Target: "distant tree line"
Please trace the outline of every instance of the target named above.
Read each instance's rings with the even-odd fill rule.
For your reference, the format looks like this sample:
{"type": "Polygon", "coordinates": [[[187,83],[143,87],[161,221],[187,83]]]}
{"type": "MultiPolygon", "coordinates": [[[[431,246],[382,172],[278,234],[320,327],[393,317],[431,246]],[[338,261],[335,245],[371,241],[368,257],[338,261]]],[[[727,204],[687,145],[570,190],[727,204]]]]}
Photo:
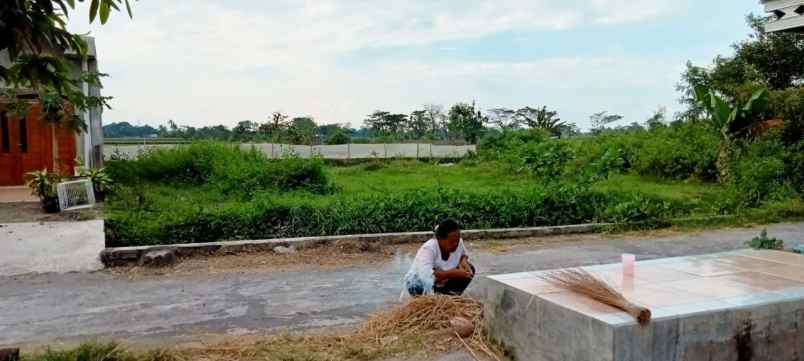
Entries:
{"type": "MultiPolygon", "coordinates": [[[[488,133],[513,131],[527,129],[542,129],[557,138],[581,134],[580,129],[573,123],[562,121],[556,111],[545,106],[535,107],[526,106],[519,109],[495,108],[482,111],[475,102],[455,104],[446,110],[441,105],[428,104],[407,114],[377,110],[363,118],[363,127],[353,129],[348,123],[318,125],[313,117],[307,116],[292,117],[280,112],[274,112],[263,122],[248,120],[241,121],[231,128],[222,125],[198,127],[179,125],[172,120],[155,128],[148,125],[136,126],[126,122],[114,123],[104,126],[104,135],[109,138],[135,137],[140,138],[157,137],[161,138],[208,139],[235,141],[279,142],[297,144],[341,144],[357,142],[434,141],[477,143],[480,138],[488,133]]],[[[603,111],[592,115],[593,133],[611,130],[607,126],[623,117],[603,111]]],[[[664,113],[657,115],[663,121],[664,113]]],[[[635,123],[626,128],[640,125],[635,123]]]]}

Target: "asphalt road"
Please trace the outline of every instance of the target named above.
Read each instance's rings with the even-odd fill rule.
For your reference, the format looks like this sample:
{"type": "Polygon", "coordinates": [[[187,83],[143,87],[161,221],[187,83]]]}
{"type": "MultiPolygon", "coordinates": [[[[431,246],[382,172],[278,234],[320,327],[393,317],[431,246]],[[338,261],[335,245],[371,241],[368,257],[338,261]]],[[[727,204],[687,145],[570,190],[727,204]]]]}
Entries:
{"type": "MultiPolygon", "coordinates": [[[[363,320],[367,315],[390,302],[396,301],[400,293],[400,280],[409,263],[409,255],[400,255],[381,264],[280,272],[259,272],[246,269],[239,272],[144,277],[135,279],[105,272],[29,275],[14,277],[0,277],[0,345],[25,345],[55,342],[76,342],[87,338],[116,339],[132,342],[154,344],[189,341],[204,334],[244,335],[273,333],[321,327],[350,325],[363,320]]],[[[637,239],[633,237],[589,237],[585,240],[558,244],[517,246],[506,252],[473,252],[473,260],[483,275],[604,263],[617,262],[622,253],[634,253],[641,259],[700,254],[744,248],[744,242],[757,234],[759,229],[729,229],[637,239]]],[[[788,244],[804,242],[804,223],[768,226],[769,235],[787,240],[788,244]]]]}

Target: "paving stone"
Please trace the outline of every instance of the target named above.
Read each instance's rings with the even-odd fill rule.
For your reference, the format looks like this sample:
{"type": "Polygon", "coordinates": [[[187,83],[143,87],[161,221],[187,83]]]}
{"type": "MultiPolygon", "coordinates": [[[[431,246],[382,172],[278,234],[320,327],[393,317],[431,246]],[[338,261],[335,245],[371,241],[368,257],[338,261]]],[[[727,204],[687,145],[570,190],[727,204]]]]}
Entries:
{"type": "Polygon", "coordinates": [[[139,261],[139,266],[156,267],[164,267],[174,265],[177,261],[176,253],[175,249],[165,248],[167,249],[162,249],[150,251],[142,255],[139,261]]]}

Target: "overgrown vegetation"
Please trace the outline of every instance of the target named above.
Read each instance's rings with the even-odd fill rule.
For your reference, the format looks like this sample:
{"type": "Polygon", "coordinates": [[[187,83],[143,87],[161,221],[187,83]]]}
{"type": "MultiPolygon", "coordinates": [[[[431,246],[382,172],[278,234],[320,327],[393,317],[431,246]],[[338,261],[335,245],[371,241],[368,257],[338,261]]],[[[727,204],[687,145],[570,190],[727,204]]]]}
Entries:
{"type": "Polygon", "coordinates": [[[306,160],[290,155],[280,160],[270,160],[262,153],[256,150],[243,150],[234,145],[206,141],[192,144],[174,149],[154,149],[142,155],[135,160],[123,160],[112,162],[109,171],[112,178],[128,184],[140,185],[144,183],[160,183],[176,185],[201,186],[214,189],[228,195],[240,194],[249,195],[268,189],[284,191],[302,189],[316,193],[327,193],[330,189],[329,181],[324,171],[323,161],[319,159],[306,160]]]}
{"type": "Polygon", "coordinates": [[[776,250],[784,248],[784,241],[776,238],[772,238],[768,237],[767,233],[767,229],[763,229],[760,234],[760,235],[745,243],[754,249],[767,249],[776,250]]]}
{"type": "MultiPolygon", "coordinates": [[[[695,134],[696,125],[681,124],[651,131],[636,131],[591,138],[553,139],[539,132],[507,133],[481,146],[478,155],[450,167],[418,161],[379,161],[349,166],[325,166],[321,160],[292,158],[269,160],[257,152],[245,151],[228,144],[206,142],[154,151],[134,160],[109,162],[109,173],[123,184],[108,202],[107,241],[110,246],[285,237],[428,230],[442,218],[456,218],[468,228],[539,226],[599,222],[645,222],[648,226],[662,224],[679,217],[733,214],[785,202],[795,195],[785,163],[767,160],[782,167],[753,169],[750,165],[762,163],[755,160],[785,149],[770,139],[746,145],[745,166],[736,166],[735,176],[758,178],[758,182],[736,181],[734,187],[696,178],[701,174],[714,174],[715,151],[707,158],[683,145],[686,134],[695,134]],[[657,177],[649,159],[666,159],[667,164],[680,163],[673,177],[657,177]],[[676,144],[661,151],[644,151],[650,140],[676,144]]],[[[777,211],[798,214],[801,202],[795,201],[777,211]]]]}

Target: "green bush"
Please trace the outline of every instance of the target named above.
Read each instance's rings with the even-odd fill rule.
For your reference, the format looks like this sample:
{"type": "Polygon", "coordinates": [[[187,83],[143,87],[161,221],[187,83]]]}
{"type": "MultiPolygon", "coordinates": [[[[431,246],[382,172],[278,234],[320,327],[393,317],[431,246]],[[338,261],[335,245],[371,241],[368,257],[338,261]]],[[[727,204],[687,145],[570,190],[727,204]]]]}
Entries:
{"type": "Polygon", "coordinates": [[[778,250],[784,248],[784,241],[776,238],[769,238],[767,235],[767,229],[763,229],[758,237],[754,237],[751,241],[745,243],[753,249],[765,249],[778,250]]]}
{"type": "Polygon", "coordinates": [[[779,116],[785,120],[785,124],[782,133],[782,141],[788,145],[793,145],[804,141],[804,87],[792,88],[781,91],[772,91],[770,95],[770,108],[772,112],[771,116],[779,116]]]}
{"type": "Polygon", "coordinates": [[[804,139],[801,142],[789,147],[790,152],[788,158],[785,163],[786,165],[786,173],[788,176],[789,180],[800,196],[804,197],[804,139]]]}
{"type": "Polygon", "coordinates": [[[331,145],[340,145],[349,143],[351,140],[351,136],[343,130],[338,129],[331,135],[326,139],[326,144],[331,145]]]}
{"type": "Polygon", "coordinates": [[[637,136],[641,138],[638,149],[633,149],[629,153],[631,167],[639,174],[681,180],[692,178],[708,181],[714,181],[717,177],[716,159],[719,140],[718,136],[705,125],[700,123],[683,123],[672,126],[657,128],[637,136]]]}
{"type": "Polygon", "coordinates": [[[268,189],[284,191],[296,189],[302,189],[323,194],[331,189],[330,182],[324,170],[324,161],[316,158],[307,160],[292,156],[272,161],[256,149],[244,150],[237,145],[207,141],[194,143],[171,149],[155,149],[147,152],[134,160],[124,160],[110,161],[107,168],[112,178],[129,185],[141,182],[148,182],[196,186],[203,184],[217,188],[228,194],[240,194],[251,195],[256,192],[268,189]]]}
{"type": "Polygon", "coordinates": [[[568,143],[550,138],[550,134],[542,130],[532,130],[520,131],[491,132],[483,138],[478,146],[478,157],[485,160],[502,160],[508,163],[514,171],[531,174],[544,179],[555,179],[563,174],[567,164],[574,158],[573,150],[568,143]]]}
{"type": "Polygon", "coordinates": [[[629,170],[641,175],[670,179],[685,180],[691,178],[712,182],[718,176],[715,164],[719,139],[705,124],[688,122],[665,127],[655,127],[650,130],[640,129],[616,132],[609,132],[593,137],[578,138],[571,140],[577,156],[575,161],[570,164],[571,173],[589,171],[589,166],[596,173],[601,166],[608,172],[615,173],[629,170]]]}
{"type": "Polygon", "coordinates": [[[742,206],[754,207],[770,200],[779,200],[791,196],[793,192],[792,183],[792,175],[787,173],[790,169],[785,161],[796,157],[775,137],[766,137],[761,139],[737,145],[733,150],[729,166],[730,171],[727,185],[732,189],[734,200],[742,206]]]}
{"type": "Polygon", "coordinates": [[[393,232],[430,230],[440,219],[451,218],[458,220],[467,228],[517,227],[574,224],[598,221],[642,221],[650,218],[663,219],[678,215],[684,209],[681,205],[630,193],[609,194],[574,185],[556,185],[545,188],[533,188],[523,191],[502,190],[491,192],[477,192],[448,189],[426,190],[384,194],[380,193],[336,198],[321,202],[306,201],[302,199],[291,201],[278,201],[269,194],[257,195],[248,203],[207,204],[199,203],[186,207],[162,205],[159,211],[142,210],[138,211],[110,212],[106,224],[107,246],[122,246],[165,243],[206,242],[233,239],[256,239],[284,237],[393,232]]]}
{"type": "Polygon", "coordinates": [[[508,158],[513,154],[517,154],[523,146],[529,143],[540,143],[550,140],[550,134],[541,130],[529,129],[531,130],[509,131],[502,132],[498,131],[488,131],[479,142],[477,148],[477,156],[482,159],[489,160],[500,160],[508,158]]]}
{"type": "Polygon", "coordinates": [[[532,174],[538,177],[548,179],[560,177],[562,175],[567,164],[574,156],[572,150],[567,143],[554,140],[544,140],[546,141],[524,143],[507,157],[508,162],[513,165],[518,171],[532,174]]]}
{"type": "Polygon", "coordinates": [[[606,150],[600,158],[591,162],[581,174],[588,180],[595,181],[608,178],[612,174],[619,174],[624,172],[626,161],[622,155],[622,151],[618,148],[611,148],[606,150]]]}

